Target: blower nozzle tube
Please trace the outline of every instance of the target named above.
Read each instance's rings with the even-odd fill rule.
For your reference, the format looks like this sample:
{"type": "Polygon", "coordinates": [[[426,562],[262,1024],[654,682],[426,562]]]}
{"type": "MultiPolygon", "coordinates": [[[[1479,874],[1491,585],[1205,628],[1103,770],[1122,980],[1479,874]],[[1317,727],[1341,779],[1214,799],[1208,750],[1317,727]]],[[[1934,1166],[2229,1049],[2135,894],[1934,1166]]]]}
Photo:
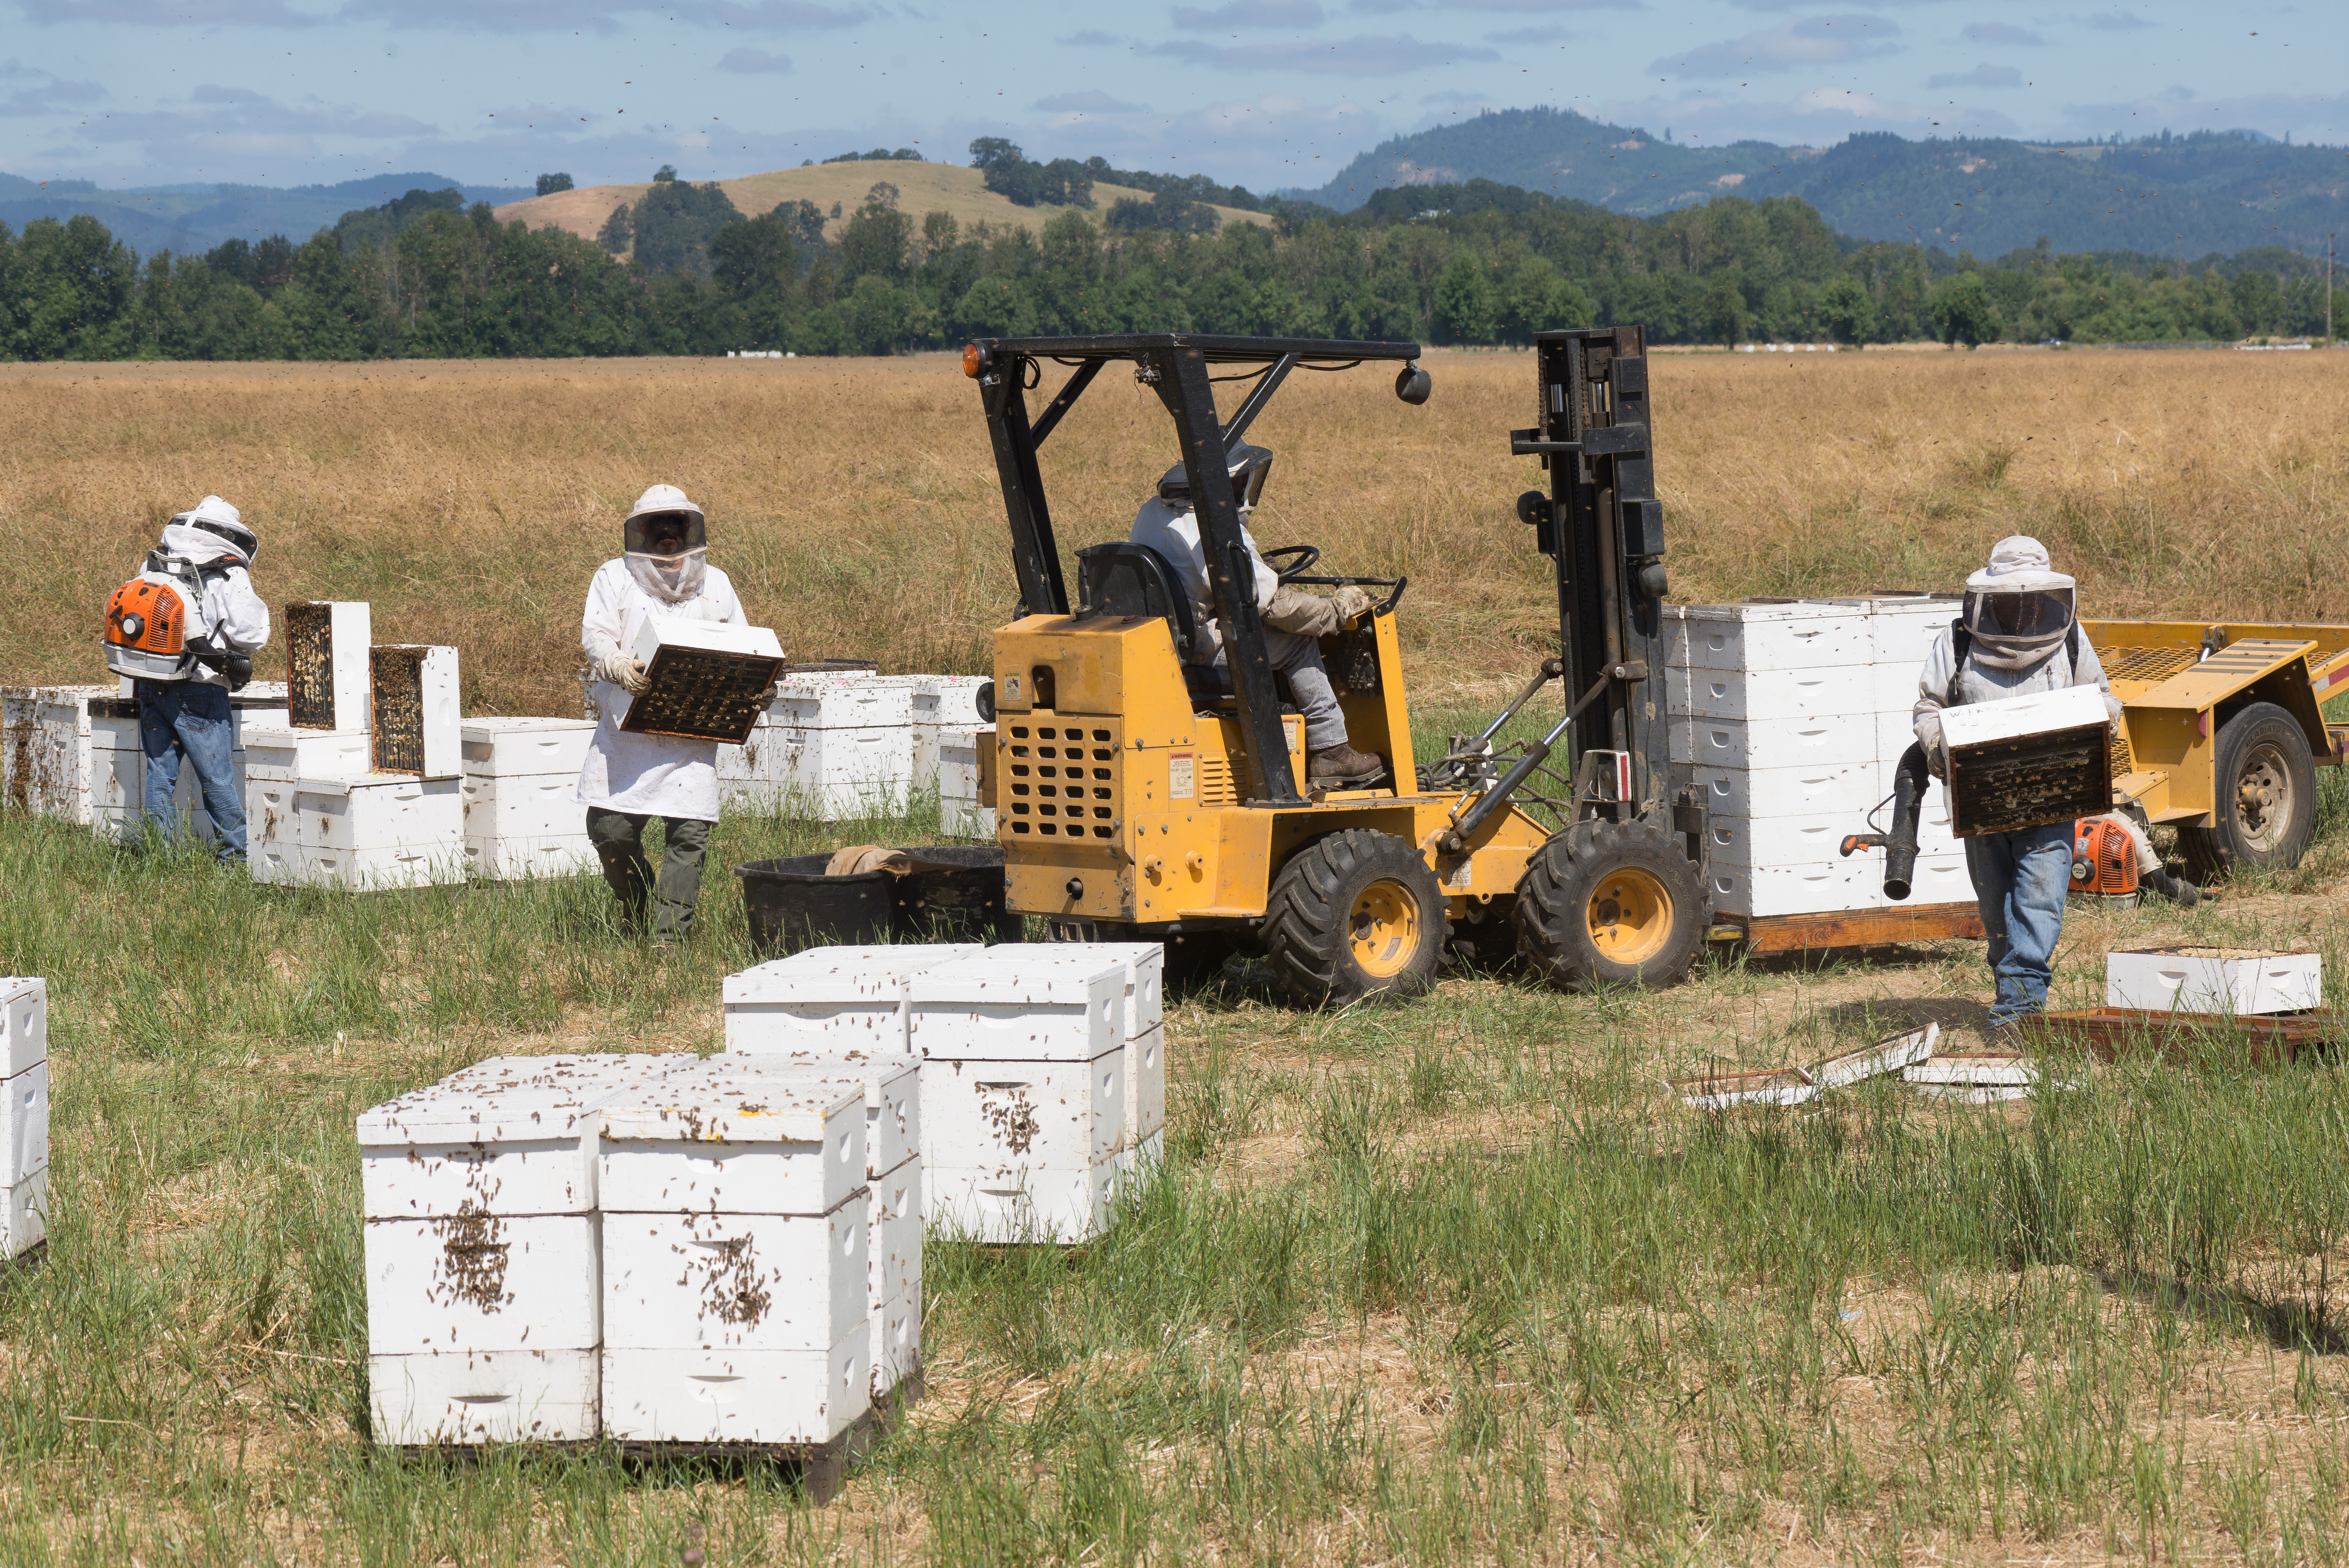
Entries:
{"type": "Polygon", "coordinates": [[[1887,897],[1899,903],[1909,896],[1918,849],[1918,833],[1921,810],[1929,781],[1929,769],[1922,746],[1913,742],[1903,754],[1896,770],[1893,795],[1892,819],[1886,838],[1886,865],[1883,886],[1887,897]]]}

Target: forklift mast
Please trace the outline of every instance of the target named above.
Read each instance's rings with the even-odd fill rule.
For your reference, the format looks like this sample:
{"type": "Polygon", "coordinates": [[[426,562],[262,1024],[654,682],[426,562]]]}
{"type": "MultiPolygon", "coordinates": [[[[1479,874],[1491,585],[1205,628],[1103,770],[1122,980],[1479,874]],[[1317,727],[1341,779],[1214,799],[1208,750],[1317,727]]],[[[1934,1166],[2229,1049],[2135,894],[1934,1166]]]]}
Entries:
{"type": "Polygon", "coordinates": [[[1529,492],[1520,502],[1522,519],[1537,527],[1537,548],[1556,561],[1564,684],[1570,702],[1605,686],[1568,737],[1571,774],[1582,797],[1585,754],[1597,749],[1629,754],[1635,786],[1626,811],[1645,816],[1674,801],[1666,714],[1661,605],[1667,583],[1661,502],[1655,498],[1644,333],[1639,326],[1543,331],[1535,337],[1539,404],[1536,427],[1512,432],[1512,453],[1538,456],[1549,476],[1549,495],[1529,492]]]}

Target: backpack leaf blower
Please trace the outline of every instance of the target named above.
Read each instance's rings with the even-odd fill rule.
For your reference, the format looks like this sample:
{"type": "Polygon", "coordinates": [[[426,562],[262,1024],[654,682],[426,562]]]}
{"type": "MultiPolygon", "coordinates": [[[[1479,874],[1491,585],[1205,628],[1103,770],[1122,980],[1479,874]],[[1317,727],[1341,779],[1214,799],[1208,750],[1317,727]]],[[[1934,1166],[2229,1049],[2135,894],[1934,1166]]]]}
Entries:
{"type": "Polygon", "coordinates": [[[106,612],[102,640],[109,670],[116,675],[154,682],[182,682],[195,676],[200,663],[221,668],[232,689],[241,689],[252,677],[251,655],[217,648],[205,633],[202,615],[203,590],[201,569],[186,558],[151,551],[140,574],[120,584],[110,596],[106,612]]]}

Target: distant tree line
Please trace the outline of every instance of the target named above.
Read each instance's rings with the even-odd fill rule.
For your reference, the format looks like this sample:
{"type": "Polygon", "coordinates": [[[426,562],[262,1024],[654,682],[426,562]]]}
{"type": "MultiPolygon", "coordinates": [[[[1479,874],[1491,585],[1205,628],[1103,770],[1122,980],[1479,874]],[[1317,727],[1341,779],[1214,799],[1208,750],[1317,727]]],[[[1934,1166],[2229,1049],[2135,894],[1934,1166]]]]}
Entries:
{"type": "MultiPolygon", "coordinates": [[[[616,208],[599,242],[507,222],[449,191],[418,191],[345,217],[299,245],[282,236],[140,260],[88,215],[0,230],[0,356],[21,359],[156,357],[203,359],[714,354],[738,348],[872,355],[952,346],[974,335],[1185,330],[1483,344],[1522,343],[1542,327],[1639,321],[1661,343],[2220,339],[2323,332],[2325,283],[2289,252],[2205,258],[2182,269],[2165,258],[2022,252],[1992,261],[1840,238],[1802,200],[1728,198],[1646,220],[1484,182],[1386,191],[1345,216],[1296,202],[1260,202],[1265,222],[1122,222],[1068,201],[1039,228],[901,211],[896,186],[879,180],[854,212],[800,200],[747,216],[714,183],[696,185],[664,169],[642,199],[616,208]]],[[[1156,176],[1152,200],[1117,205],[1213,213],[1207,197],[1246,194],[1156,176]]]]}

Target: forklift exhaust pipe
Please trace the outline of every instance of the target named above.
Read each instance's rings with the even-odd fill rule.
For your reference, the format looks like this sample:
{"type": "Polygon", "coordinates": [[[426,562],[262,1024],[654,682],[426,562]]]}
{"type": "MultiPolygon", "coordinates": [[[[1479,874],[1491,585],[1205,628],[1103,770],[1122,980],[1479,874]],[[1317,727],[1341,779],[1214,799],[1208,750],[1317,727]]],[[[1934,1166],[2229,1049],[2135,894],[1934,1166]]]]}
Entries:
{"type": "Polygon", "coordinates": [[[1887,897],[1899,903],[1909,897],[1918,851],[1918,834],[1921,809],[1929,781],[1928,765],[1922,746],[1913,742],[1903,755],[1897,768],[1893,795],[1893,814],[1887,838],[1887,859],[1883,886],[1887,897]]]}

